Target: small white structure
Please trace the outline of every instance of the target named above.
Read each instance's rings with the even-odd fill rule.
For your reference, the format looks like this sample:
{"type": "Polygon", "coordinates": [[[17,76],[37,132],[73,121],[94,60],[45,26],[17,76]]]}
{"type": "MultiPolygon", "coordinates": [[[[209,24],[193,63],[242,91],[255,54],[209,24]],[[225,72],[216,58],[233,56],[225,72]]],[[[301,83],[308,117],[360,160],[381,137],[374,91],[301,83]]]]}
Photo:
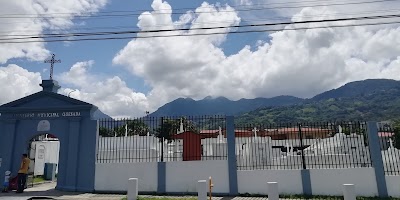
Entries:
{"type": "Polygon", "coordinates": [[[392,139],[389,139],[389,147],[387,150],[381,151],[382,155],[382,158],[384,166],[385,172],[389,175],[398,175],[397,171],[399,171],[400,167],[400,161],[397,159],[400,154],[400,150],[394,147],[392,139]]]}
{"type": "Polygon", "coordinates": [[[129,178],[128,182],[127,197],[128,195],[127,199],[130,200],[137,200],[138,194],[138,178],[129,178]]]}
{"type": "Polygon", "coordinates": [[[271,200],[279,200],[279,194],[278,183],[276,182],[270,182],[266,183],[268,184],[268,199],[271,200]]]}
{"type": "Polygon", "coordinates": [[[343,192],[344,200],[356,200],[356,198],[355,185],[353,184],[343,184],[343,192]]]}
{"type": "Polygon", "coordinates": [[[235,146],[237,146],[237,161],[239,166],[245,166],[253,168],[257,166],[263,166],[270,165],[272,160],[272,148],[271,137],[256,137],[252,138],[248,138],[235,146]]]}
{"type": "MultiPolygon", "coordinates": [[[[349,135],[345,135],[342,131],[341,127],[339,127],[339,132],[332,137],[323,139],[319,139],[313,144],[304,150],[304,158],[307,166],[311,168],[327,168],[356,167],[367,167],[371,162],[368,147],[364,143],[364,136],[353,133],[349,135]]],[[[301,168],[302,159],[300,155],[289,154],[277,160],[277,165],[283,166],[287,169],[292,169],[301,168]]]]}
{"type": "Polygon", "coordinates": [[[59,154],[60,144],[58,140],[44,140],[42,141],[33,141],[31,145],[30,156],[29,156],[33,161],[30,165],[30,171],[34,173],[34,176],[37,176],[44,175],[44,171],[45,163],[53,163],[57,164],[56,171],[57,174],[58,170],[59,154]]]}
{"type": "Polygon", "coordinates": [[[146,136],[133,135],[135,136],[115,137],[99,137],[98,142],[98,153],[97,157],[100,162],[108,160],[117,160],[120,162],[155,162],[159,161],[160,156],[160,152],[162,143],[160,143],[158,137],[148,135],[146,136]]]}
{"type": "Polygon", "coordinates": [[[206,155],[211,157],[206,158],[208,159],[206,160],[210,160],[212,159],[217,160],[222,158],[227,157],[227,148],[228,148],[227,144],[227,140],[222,133],[222,130],[220,126],[219,129],[219,133],[216,139],[214,138],[207,139],[203,139],[202,142],[211,142],[207,144],[206,145],[206,146],[211,147],[211,152],[209,148],[208,147],[206,151],[207,153],[206,155]]]}
{"type": "Polygon", "coordinates": [[[198,196],[198,200],[207,200],[207,184],[206,180],[199,180],[197,184],[197,190],[198,196]]]}

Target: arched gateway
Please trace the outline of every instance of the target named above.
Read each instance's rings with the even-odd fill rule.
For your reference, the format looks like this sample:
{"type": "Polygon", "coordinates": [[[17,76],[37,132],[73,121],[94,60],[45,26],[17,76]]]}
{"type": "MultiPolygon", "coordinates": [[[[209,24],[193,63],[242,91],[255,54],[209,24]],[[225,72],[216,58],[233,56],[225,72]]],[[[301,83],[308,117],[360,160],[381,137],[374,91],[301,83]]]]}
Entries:
{"type": "Polygon", "coordinates": [[[56,189],[67,191],[94,192],[95,167],[97,132],[97,121],[92,118],[93,112],[98,109],[94,105],[65,96],[57,93],[59,87],[56,81],[50,80],[43,80],[41,85],[44,90],[31,95],[9,103],[0,106],[0,180],[4,180],[4,172],[10,169],[15,176],[19,168],[22,153],[28,153],[26,147],[31,139],[37,135],[46,134],[51,134],[57,137],[60,142],[59,162],[56,189]]]}

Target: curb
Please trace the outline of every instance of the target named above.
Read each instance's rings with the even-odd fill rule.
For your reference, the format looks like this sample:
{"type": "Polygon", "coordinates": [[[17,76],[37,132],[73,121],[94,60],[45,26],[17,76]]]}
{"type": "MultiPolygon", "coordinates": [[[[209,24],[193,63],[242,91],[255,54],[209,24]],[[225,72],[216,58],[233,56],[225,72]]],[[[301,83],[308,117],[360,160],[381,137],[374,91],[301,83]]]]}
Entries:
{"type": "Polygon", "coordinates": [[[27,188],[31,188],[39,185],[51,183],[55,182],[57,181],[42,181],[44,182],[40,182],[29,184],[27,188]]]}

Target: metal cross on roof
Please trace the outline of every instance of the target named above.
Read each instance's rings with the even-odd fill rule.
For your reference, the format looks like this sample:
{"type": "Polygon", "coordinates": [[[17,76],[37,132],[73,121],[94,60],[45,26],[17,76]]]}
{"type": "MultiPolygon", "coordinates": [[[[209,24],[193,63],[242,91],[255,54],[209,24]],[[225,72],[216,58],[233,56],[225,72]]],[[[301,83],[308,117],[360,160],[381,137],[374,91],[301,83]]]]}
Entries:
{"type": "Polygon", "coordinates": [[[55,54],[52,54],[52,58],[49,60],[45,60],[44,63],[49,63],[51,64],[50,73],[50,80],[54,79],[53,78],[53,73],[54,63],[61,63],[61,62],[60,58],[59,60],[55,60],[55,54]]]}

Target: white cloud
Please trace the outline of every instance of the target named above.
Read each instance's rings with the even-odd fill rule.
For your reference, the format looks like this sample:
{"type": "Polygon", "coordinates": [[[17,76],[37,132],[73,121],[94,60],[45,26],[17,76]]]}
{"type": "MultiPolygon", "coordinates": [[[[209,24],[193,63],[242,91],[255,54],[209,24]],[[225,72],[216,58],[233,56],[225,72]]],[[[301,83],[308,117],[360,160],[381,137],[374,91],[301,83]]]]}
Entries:
{"type": "MultiPolygon", "coordinates": [[[[44,30],[61,31],[67,29],[72,26],[74,17],[90,12],[96,12],[106,4],[107,0],[33,0],[15,0],[11,1],[1,1],[0,6],[0,13],[9,16],[16,16],[19,18],[0,18],[1,34],[1,38],[16,38],[22,36],[14,36],[17,35],[36,35],[41,34],[44,30]],[[46,18],[34,18],[39,16],[46,16],[46,18]]],[[[12,43],[0,44],[0,64],[5,63],[10,59],[15,58],[25,58],[36,61],[45,59],[49,55],[49,51],[45,48],[44,43],[21,43],[23,44],[12,43]]]]}
{"type": "Polygon", "coordinates": [[[246,6],[254,4],[253,3],[253,1],[251,0],[234,0],[235,3],[239,5],[246,5],[246,6]]]}
{"type": "MultiPolygon", "coordinates": [[[[383,78],[400,79],[400,27],[382,27],[375,29],[364,27],[349,27],[351,28],[321,29],[290,31],[286,30],[269,34],[270,40],[257,42],[257,49],[253,50],[248,45],[235,54],[226,56],[221,46],[228,39],[226,34],[203,36],[137,39],[130,41],[114,58],[113,63],[123,66],[133,74],[143,78],[152,88],[148,94],[136,92],[117,76],[93,75],[89,71],[95,66],[93,61],[79,62],[72,66],[70,70],[57,76],[61,84],[67,86],[61,89],[61,93],[97,105],[102,111],[113,116],[141,116],[147,111],[153,111],[159,106],[179,97],[190,97],[198,99],[208,96],[223,96],[233,99],[261,97],[270,97],[278,95],[293,95],[301,97],[309,97],[351,81],[373,78],[383,78]]],[[[233,11],[231,7],[203,3],[200,8],[181,16],[176,22],[170,16],[172,9],[169,4],[160,0],[153,0],[152,9],[160,9],[169,14],[162,16],[149,12],[140,16],[138,24],[140,29],[145,30],[167,24],[167,27],[201,27],[239,24],[241,20],[236,12],[220,12],[225,10],[233,11]],[[209,10],[213,13],[199,13],[199,10],[209,10]]],[[[1,102],[7,101],[21,97],[32,91],[39,90],[40,75],[22,69],[13,64],[0,69],[1,78],[0,83],[11,95],[2,97],[1,102]],[[19,83],[13,87],[1,82],[10,79],[18,77],[19,83]],[[14,90],[22,86],[27,89],[14,90]]],[[[297,13],[296,19],[320,13],[333,13],[328,8],[320,9],[306,8],[297,13]]],[[[201,31],[190,30],[181,34],[188,34],[201,31]]]]}
{"type": "Polygon", "coordinates": [[[143,116],[149,108],[148,101],[145,95],[142,93],[135,92],[130,88],[126,84],[120,77],[116,76],[111,77],[105,76],[97,76],[89,74],[90,68],[94,65],[94,61],[87,61],[85,62],[79,62],[73,65],[68,72],[64,72],[57,77],[60,81],[60,83],[70,85],[70,87],[65,87],[60,90],[61,93],[80,100],[91,103],[99,107],[100,110],[109,115],[115,117],[122,117],[143,116]]]}
{"type": "Polygon", "coordinates": [[[2,104],[10,102],[26,96],[32,94],[41,90],[41,88],[39,85],[41,81],[40,73],[34,73],[22,68],[22,67],[12,64],[5,66],[0,66],[0,90],[2,94],[0,97],[0,104],[2,104]]]}
{"type": "MultiPolygon", "coordinates": [[[[373,78],[385,78],[400,79],[400,68],[398,55],[400,55],[400,28],[382,27],[378,30],[371,29],[366,27],[352,27],[346,28],[315,29],[294,31],[282,31],[270,34],[270,41],[258,42],[258,48],[254,50],[247,46],[237,53],[227,57],[220,46],[226,39],[226,35],[212,35],[204,37],[187,37],[136,39],[129,42],[114,58],[114,64],[122,65],[137,76],[143,77],[153,88],[147,96],[150,105],[159,106],[178,97],[190,97],[199,99],[209,95],[214,96],[223,96],[233,99],[261,97],[270,97],[278,95],[293,95],[301,97],[309,97],[351,81],[373,78]]],[[[189,21],[202,23],[194,25],[189,23],[192,28],[197,27],[212,26],[207,22],[214,22],[219,19],[225,23],[229,20],[233,24],[238,24],[240,20],[236,12],[213,12],[213,16],[208,13],[196,13],[189,21]]],[[[144,17],[139,17],[139,28],[168,23],[172,26],[178,23],[165,16],[161,20],[150,12],[144,17]]],[[[296,19],[317,15],[321,13],[334,13],[327,8],[307,8],[296,14],[296,19]]],[[[233,9],[229,7],[210,5],[205,3],[201,6],[211,10],[233,9]]],[[[159,4],[169,8],[165,1],[155,0],[152,5],[159,4]]]]}
{"type": "MultiPolygon", "coordinates": [[[[92,61],[85,62],[79,62],[73,65],[68,72],[61,73],[54,78],[59,81],[59,83],[62,87],[59,91],[59,93],[96,105],[103,112],[113,117],[130,117],[143,116],[149,109],[148,100],[144,94],[136,92],[129,88],[123,80],[117,76],[95,76],[89,74],[90,68],[95,63],[92,61]]],[[[10,102],[42,90],[40,84],[42,79],[39,73],[30,72],[22,67],[12,64],[4,67],[0,67],[0,90],[4,95],[0,95],[0,105],[6,103],[10,102]]]]}
{"type": "MultiPolygon", "coordinates": [[[[209,85],[207,81],[218,77],[221,71],[218,68],[221,60],[226,59],[223,50],[217,47],[226,39],[226,34],[218,35],[187,37],[160,38],[137,40],[132,40],[114,59],[114,63],[125,65],[133,73],[144,78],[153,88],[148,97],[153,108],[156,107],[178,96],[182,95],[196,97],[202,97],[206,92],[209,85]],[[196,91],[189,85],[196,85],[196,91]]],[[[217,7],[204,2],[194,13],[195,17],[189,25],[193,28],[227,25],[236,25],[241,21],[235,12],[223,12],[226,11],[233,11],[232,7],[226,6],[217,7]],[[212,21],[212,25],[207,23],[212,21]],[[207,10],[214,12],[205,12],[207,10]],[[197,12],[201,9],[201,13],[197,12]]],[[[169,23],[171,27],[177,24],[183,24],[183,21],[173,22],[170,15],[164,15],[162,19],[157,15],[152,15],[148,13],[144,13],[139,19],[139,28],[153,26],[169,23]]],[[[155,10],[159,4],[167,7],[166,3],[159,0],[155,0],[152,5],[155,10]]],[[[209,30],[192,30],[188,33],[205,33],[210,32],[209,30]]],[[[228,29],[219,31],[227,31],[228,29]]],[[[179,19],[185,19],[185,17],[179,19]]],[[[182,33],[187,34],[188,32],[182,33]]]]}
{"type": "Polygon", "coordinates": [[[302,9],[307,8],[313,8],[320,11],[314,13],[313,16],[303,16],[306,17],[315,17],[315,15],[326,15],[324,16],[331,15],[330,13],[325,13],[324,6],[341,13],[342,14],[335,17],[345,17],[342,15],[355,14],[368,14],[366,15],[376,14],[376,15],[384,13],[392,12],[396,13],[398,11],[392,9],[397,6],[398,6],[398,2],[392,1],[339,1],[315,0],[311,1],[295,0],[288,1],[276,0],[232,0],[231,2],[235,5],[241,7],[247,8],[257,7],[259,10],[259,12],[255,10],[250,10],[250,12],[244,12],[240,13],[247,16],[251,16],[255,13],[270,13],[271,11],[277,15],[282,16],[289,17],[299,13],[302,9]],[[247,6],[252,5],[251,7],[247,6]],[[267,9],[260,9],[265,8],[267,9]]]}

